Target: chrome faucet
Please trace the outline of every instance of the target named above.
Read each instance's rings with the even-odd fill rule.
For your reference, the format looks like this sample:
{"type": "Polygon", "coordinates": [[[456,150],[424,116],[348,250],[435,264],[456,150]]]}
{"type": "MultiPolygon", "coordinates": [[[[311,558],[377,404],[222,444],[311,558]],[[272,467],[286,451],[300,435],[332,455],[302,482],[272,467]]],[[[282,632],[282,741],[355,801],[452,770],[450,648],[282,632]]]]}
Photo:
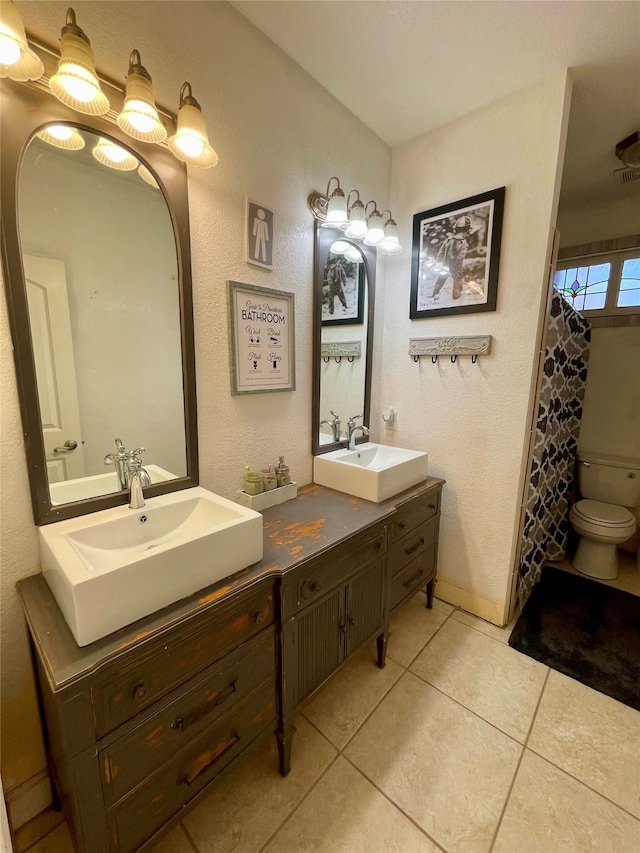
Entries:
{"type": "Polygon", "coordinates": [[[151,479],[149,474],[142,466],[139,454],[143,453],[145,449],[141,447],[136,450],[129,453],[127,459],[127,475],[129,490],[129,507],[132,509],[140,509],[145,506],[143,488],[151,484],[151,479]]]}
{"type": "Polygon", "coordinates": [[[116,473],[120,490],[126,490],[128,487],[127,463],[129,456],[120,438],[116,438],[115,441],[117,452],[108,454],[104,457],[104,465],[114,465],[116,469],[116,473]]]}
{"type": "Polygon", "coordinates": [[[356,450],[356,432],[360,430],[364,436],[369,436],[369,430],[365,425],[356,425],[356,419],[362,417],[362,415],[357,415],[349,418],[347,422],[348,432],[348,450],[356,450]]]}
{"type": "Polygon", "coordinates": [[[320,422],[320,426],[324,425],[328,425],[332,429],[333,443],[340,442],[341,438],[341,421],[339,415],[332,410],[330,410],[330,414],[331,414],[333,418],[331,421],[327,420],[323,420],[320,422]]]}

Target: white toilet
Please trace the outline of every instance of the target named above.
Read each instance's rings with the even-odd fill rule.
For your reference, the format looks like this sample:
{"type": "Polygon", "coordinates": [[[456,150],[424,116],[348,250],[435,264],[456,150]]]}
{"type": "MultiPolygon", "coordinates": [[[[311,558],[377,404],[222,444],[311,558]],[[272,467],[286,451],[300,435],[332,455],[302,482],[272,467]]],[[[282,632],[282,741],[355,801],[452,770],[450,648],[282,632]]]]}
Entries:
{"type": "Polygon", "coordinates": [[[640,506],[640,461],[601,454],[578,454],[578,483],[581,499],[572,506],[569,517],[570,522],[581,538],[571,564],[582,573],[595,578],[610,580],[618,576],[617,546],[630,538],[636,531],[637,521],[630,509],[640,506]]]}

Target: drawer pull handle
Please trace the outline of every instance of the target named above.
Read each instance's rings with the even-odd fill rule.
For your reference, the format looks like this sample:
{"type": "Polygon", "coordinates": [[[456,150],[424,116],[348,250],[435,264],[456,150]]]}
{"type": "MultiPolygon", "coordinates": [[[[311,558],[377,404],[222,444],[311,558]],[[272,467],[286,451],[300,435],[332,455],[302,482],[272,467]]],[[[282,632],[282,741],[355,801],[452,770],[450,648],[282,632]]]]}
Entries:
{"type": "Polygon", "coordinates": [[[423,576],[423,570],[421,569],[418,573],[403,583],[404,588],[408,588],[412,586],[417,580],[423,576]]]}
{"type": "Polygon", "coordinates": [[[419,549],[420,547],[424,545],[424,537],[421,537],[420,540],[413,545],[405,549],[405,555],[409,556],[419,549]]]}
{"type": "Polygon", "coordinates": [[[199,769],[192,777],[186,774],[179,778],[179,784],[185,787],[191,786],[200,776],[204,774],[213,766],[231,749],[235,746],[240,739],[240,735],[234,732],[233,731],[231,741],[205,765],[199,769]]]}
{"type": "Polygon", "coordinates": [[[139,683],[134,687],[133,692],[133,697],[136,702],[143,702],[147,698],[148,692],[148,688],[146,683],[139,683]]]}
{"type": "Polygon", "coordinates": [[[397,525],[400,530],[404,531],[406,528],[406,524],[402,522],[398,522],[397,525]]]}
{"type": "Polygon", "coordinates": [[[264,620],[264,615],[262,612],[258,611],[258,612],[254,613],[253,618],[254,622],[257,624],[261,624],[264,620]]]}
{"type": "Polygon", "coordinates": [[[238,681],[234,679],[225,689],[220,692],[214,700],[206,703],[189,714],[176,717],[171,727],[181,733],[187,728],[207,716],[210,712],[224,703],[237,691],[238,681]]]}
{"type": "Polygon", "coordinates": [[[382,548],[383,547],[381,542],[379,541],[378,540],[375,544],[375,550],[380,551],[382,548]]]}
{"type": "Polygon", "coordinates": [[[434,510],[436,509],[436,504],[430,503],[429,502],[428,507],[429,509],[434,510]]]}
{"type": "Polygon", "coordinates": [[[322,588],[320,583],[314,580],[315,581],[311,581],[309,585],[312,592],[317,592],[321,591],[321,587],[322,588]]]}

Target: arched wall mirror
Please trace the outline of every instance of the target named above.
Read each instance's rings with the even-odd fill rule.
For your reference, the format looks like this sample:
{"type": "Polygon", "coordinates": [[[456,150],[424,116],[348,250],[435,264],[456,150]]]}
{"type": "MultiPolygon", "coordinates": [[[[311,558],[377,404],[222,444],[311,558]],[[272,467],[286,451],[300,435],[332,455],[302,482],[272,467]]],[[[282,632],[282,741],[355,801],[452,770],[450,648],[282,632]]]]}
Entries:
{"type": "Polygon", "coordinates": [[[357,423],[369,425],[372,356],[376,255],[375,249],[345,238],[341,230],[324,226],[316,221],[315,240],[314,290],[314,391],[312,421],[312,446],[314,456],[345,445],[347,438],[347,421],[352,416],[362,416],[357,423]]]}
{"type": "MultiPolygon", "coordinates": [[[[125,503],[129,495],[119,482],[116,466],[105,464],[105,457],[117,453],[115,438],[122,439],[127,450],[146,447],[142,460],[153,484],[144,490],[150,496],[193,486],[198,483],[195,378],[186,170],[164,147],[134,142],[107,119],[79,115],[55,100],[44,88],[2,80],[1,132],[2,136],[2,253],[35,522],[40,525],[125,503]]],[[[115,87],[108,97],[117,110],[121,93],[115,87]]]]}

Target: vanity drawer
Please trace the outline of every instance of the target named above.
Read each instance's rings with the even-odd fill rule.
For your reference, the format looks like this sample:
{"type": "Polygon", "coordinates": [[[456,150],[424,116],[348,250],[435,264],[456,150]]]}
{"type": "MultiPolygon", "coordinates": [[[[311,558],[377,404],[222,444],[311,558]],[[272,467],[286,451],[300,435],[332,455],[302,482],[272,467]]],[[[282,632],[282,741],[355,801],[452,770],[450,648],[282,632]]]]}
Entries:
{"type": "Polygon", "coordinates": [[[201,671],[235,647],[251,638],[274,622],[273,586],[269,585],[234,599],[226,606],[221,606],[214,617],[201,623],[197,631],[191,628],[173,636],[170,645],[161,642],[143,656],[131,655],[132,661],[111,670],[108,678],[91,687],[91,698],[96,736],[101,737],[152,704],[165,694],[201,671]]]}
{"type": "Polygon", "coordinates": [[[428,550],[413,560],[391,580],[390,605],[391,611],[405,599],[435,577],[436,571],[435,555],[436,547],[434,542],[428,550]]]}
{"type": "Polygon", "coordinates": [[[275,676],[275,629],[271,627],[242,646],[238,653],[233,653],[198,677],[195,685],[175,698],[143,723],[122,737],[100,754],[100,766],[104,795],[108,805],[118,800],[163,764],[184,748],[223,715],[229,713],[256,688],[269,679],[273,684],[275,676]]]}
{"type": "Polygon", "coordinates": [[[430,549],[435,541],[437,532],[437,518],[432,518],[431,520],[421,524],[391,546],[388,555],[388,566],[392,577],[402,570],[425,552],[430,549]]]}
{"type": "Polygon", "coordinates": [[[319,598],[332,588],[347,579],[368,563],[384,554],[386,550],[386,526],[379,526],[363,534],[353,538],[348,542],[334,548],[327,553],[315,559],[296,573],[295,582],[285,586],[283,619],[287,619],[296,612],[319,598]]]}
{"type": "Polygon", "coordinates": [[[119,853],[133,853],[209,783],[260,734],[271,726],[276,729],[275,682],[271,679],[239,705],[232,714],[210,727],[172,762],[164,767],[145,783],[107,812],[111,848],[119,853]]]}
{"type": "Polygon", "coordinates": [[[425,494],[411,500],[404,506],[399,509],[389,525],[389,544],[393,543],[404,536],[420,524],[435,516],[439,511],[440,489],[434,489],[425,494]]]}

